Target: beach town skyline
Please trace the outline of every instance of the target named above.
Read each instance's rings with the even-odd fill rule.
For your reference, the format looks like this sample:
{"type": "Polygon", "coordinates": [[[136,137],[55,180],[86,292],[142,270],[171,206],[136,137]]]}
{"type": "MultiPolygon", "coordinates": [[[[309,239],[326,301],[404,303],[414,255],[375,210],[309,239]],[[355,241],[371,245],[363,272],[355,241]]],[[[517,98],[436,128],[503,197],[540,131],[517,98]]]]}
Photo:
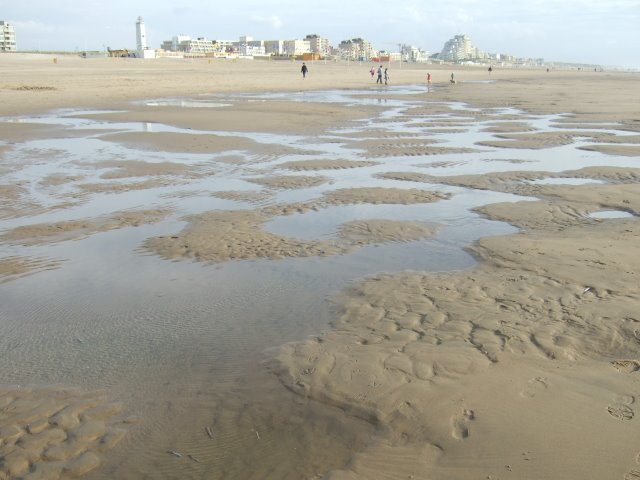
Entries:
{"type": "Polygon", "coordinates": [[[640,68],[640,54],[635,47],[640,43],[640,34],[635,26],[640,19],[640,9],[635,1],[619,0],[607,3],[593,0],[564,2],[560,5],[545,1],[515,6],[501,0],[493,0],[489,6],[486,2],[463,1],[446,5],[427,5],[411,0],[380,13],[363,2],[352,2],[347,6],[329,0],[320,5],[301,6],[291,2],[280,3],[275,7],[250,1],[237,5],[225,5],[224,10],[198,2],[182,3],[155,3],[140,1],[130,4],[66,1],[56,6],[37,0],[26,2],[14,2],[3,9],[3,19],[16,27],[18,51],[100,51],[110,48],[131,48],[135,37],[135,18],[142,14],[146,23],[149,48],[159,48],[162,42],[181,34],[215,40],[236,39],[242,35],[250,35],[257,39],[301,39],[308,33],[315,32],[324,37],[334,46],[345,40],[359,37],[370,41],[378,51],[397,52],[399,44],[412,45],[431,54],[438,53],[453,36],[464,33],[470,37],[478,48],[486,52],[514,55],[520,58],[543,58],[547,61],[620,67],[634,69],[640,68]]]}

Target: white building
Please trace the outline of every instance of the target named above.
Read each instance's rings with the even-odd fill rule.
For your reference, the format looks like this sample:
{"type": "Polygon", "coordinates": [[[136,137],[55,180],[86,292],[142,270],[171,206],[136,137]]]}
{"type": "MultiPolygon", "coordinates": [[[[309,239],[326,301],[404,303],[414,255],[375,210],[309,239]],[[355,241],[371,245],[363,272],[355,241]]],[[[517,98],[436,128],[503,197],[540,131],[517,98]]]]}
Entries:
{"type": "Polygon", "coordinates": [[[240,45],[239,54],[243,56],[265,56],[265,47],[261,43],[263,42],[250,42],[240,45]]]}
{"type": "Polygon", "coordinates": [[[15,29],[12,25],[4,21],[0,21],[0,51],[17,51],[16,42],[15,29]]]}
{"type": "Polygon", "coordinates": [[[454,62],[467,61],[486,58],[486,54],[473,46],[469,37],[465,35],[457,35],[446,42],[438,57],[441,60],[454,62]]]}
{"type": "Polygon", "coordinates": [[[421,62],[428,62],[429,56],[429,52],[421,50],[417,47],[408,45],[401,45],[402,60],[408,62],[420,63],[421,62]]]}
{"type": "Polygon", "coordinates": [[[299,40],[285,40],[283,46],[283,54],[293,56],[302,55],[306,53],[311,53],[311,46],[309,41],[305,40],[299,40]]]}
{"type": "Polygon", "coordinates": [[[155,50],[148,49],[146,34],[146,30],[143,18],[139,16],[136,23],[136,56],[139,58],[155,58],[155,50]]]}
{"type": "Polygon", "coordinates": [[[209,40],[203,37],[201,37],[194,39],[189,36],[183,35],[173,36],[172,40],[162,42],[162,49],[174,52],[182,52],[197,56],[204,56],[208,54],[211,54],[219,50],[219,48],[215,41],[209,40]]]}

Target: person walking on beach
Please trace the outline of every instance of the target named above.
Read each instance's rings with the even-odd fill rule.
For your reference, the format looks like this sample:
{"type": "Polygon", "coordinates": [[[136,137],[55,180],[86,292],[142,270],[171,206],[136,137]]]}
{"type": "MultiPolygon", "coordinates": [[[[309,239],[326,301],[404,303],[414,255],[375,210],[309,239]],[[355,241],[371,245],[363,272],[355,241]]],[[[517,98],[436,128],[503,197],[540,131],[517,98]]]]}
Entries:
{"type": "Polygon", "coordinates": [[[388,68],[385,68],[384,71],[384,81],[385,85],[388,85],[388,81],[389,77],[388,72],[388,68]]]}
{"type": "Polygon", "coordinates": [[[383,72],[382,73],[382,68],[381,64],[378,68],[377,73],[377,77],[376,84],[382,84],[382,78],[383,72]]]}
{"type": "Polygon", "coordinates": [[[373,81],[375,74],[375,68],[373,65],[370,70],[370,74],[373,81]]]}
{"type": "Polygon", "coordinates": [[[303,62],[301,69],[301,74],[302,72],[303,79],[305,79],[308,72],[308,69],[305,63],[303,62]]]}
{"type": "Polygon", "coordinates": [[[431,82],[432,82],[431,74],[429,73],[427,73],[427,91],[430,91],[431,82]]]}
{"type": "Polygon", "coordinates": [[[456,82],[453,71],[451,74],[450,84],[455,84],[456,82]]]}

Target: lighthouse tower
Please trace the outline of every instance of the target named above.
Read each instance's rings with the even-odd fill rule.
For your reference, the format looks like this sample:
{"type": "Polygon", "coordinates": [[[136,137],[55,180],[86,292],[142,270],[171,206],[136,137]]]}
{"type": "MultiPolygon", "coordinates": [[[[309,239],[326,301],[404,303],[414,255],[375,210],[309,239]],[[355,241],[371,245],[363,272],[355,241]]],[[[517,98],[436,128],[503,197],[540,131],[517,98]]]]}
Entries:
{"type": "Polygon", "coordinates": [[[145,50],[147,50],[146,34],[145,25],[142,17],[139,16],[136,23],[137,55],[140,59],[145,57],[145,50]]]}

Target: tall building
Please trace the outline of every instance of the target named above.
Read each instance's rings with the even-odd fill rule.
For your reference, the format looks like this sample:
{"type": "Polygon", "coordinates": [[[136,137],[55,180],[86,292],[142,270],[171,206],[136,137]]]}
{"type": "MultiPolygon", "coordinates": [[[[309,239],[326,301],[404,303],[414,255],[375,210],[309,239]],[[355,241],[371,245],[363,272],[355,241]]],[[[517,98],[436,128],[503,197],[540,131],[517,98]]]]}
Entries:
{"type": "Polygon", "coordinates": [[[345,40],[340,43],[338,47],[340,54],[343,59],[367,61],[377,55],[373,47],[372,43],[361,38],[353,38],[355,39],[345,40]]]}
{"type": "Polygon", "coordinates": [[[487,56],[483,52],[473,46],[470,39],[467,35],[457,35],[446,42],[438,57],[441,60],[455,62],[484,58],[487,56]]]}
{"type": "Polygon", "coordinates": [[[329,56],[331,53],[331,47],[328,39],[320,36],[316,34],[310,34],[305,37],[305,40],[310,42],[311,52],[321,55],[323,57],[329,56]]]}
{"type": "Polygon", "coordinates": [[[0,51],[17,51],[16,42],[15,29],[12,25],[4,21],[0,21],[0,51]]]}

